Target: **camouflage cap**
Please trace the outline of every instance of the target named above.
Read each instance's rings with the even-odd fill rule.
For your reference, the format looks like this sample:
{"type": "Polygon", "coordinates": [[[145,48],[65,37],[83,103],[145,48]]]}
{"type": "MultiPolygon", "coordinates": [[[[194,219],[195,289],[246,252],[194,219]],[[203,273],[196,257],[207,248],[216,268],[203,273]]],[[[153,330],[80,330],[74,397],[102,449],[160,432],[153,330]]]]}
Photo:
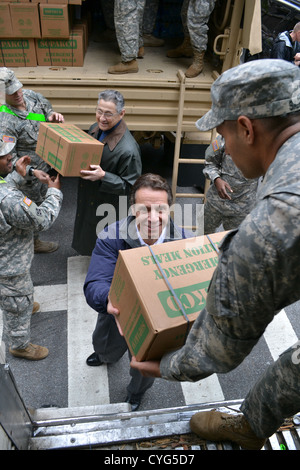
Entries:
{"type": "Polygon", "coordinates": [[[5,93],[9,95],[11,95],[21,88],[23,87],[22,83],[17,79],[13,71],[5,67],[1,67],[0,70],[0,80],[4,81],[5,85],[5,93]]]}
{"type": "Polygon", "coordinates": [[[262,118],[276,116],[281,116],[300,111],[300,70],[298,66],[280,59],[263,59],[252,61],[235,67],[224,72],[213,84],[211,88],[212,107],[209,112],[196,122],[196,127],[201,131],[206,131],[216,127],[226,120],[236,120],[239,116],[244,115],[252,119],[262,118]]]}
{"type": "Polygon", "coordinates": [[[0,139],[0,158],[7,155],[12,151],[15,146],[15,138],[11,136],[3,135],[0,139]]]}

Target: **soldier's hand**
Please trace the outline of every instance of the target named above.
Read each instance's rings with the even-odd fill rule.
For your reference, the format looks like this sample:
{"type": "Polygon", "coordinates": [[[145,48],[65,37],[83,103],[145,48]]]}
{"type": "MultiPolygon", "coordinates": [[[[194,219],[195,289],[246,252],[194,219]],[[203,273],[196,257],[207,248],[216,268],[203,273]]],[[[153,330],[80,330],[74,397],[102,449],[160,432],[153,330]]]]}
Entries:
{"type": "Polygon", "coordinates": [[[53,112],[48,119],[49,122],[58,123],[64,123],[64,116],[62,114],[55,112],[53,112]]]}
{"type": "Polygon", "coordinates": [[[142,376],[147,377],[161,377],[160,368],[160,361],[156,360],[146,361],[142,362],[138,362],[134,356],[133,356],[130,363],[130,366],[135,369],[139,370],[142,376]]]}
{"type": "Polygon", "coordinates": [[[48,184],[49,179],[50,179],[49,175],[45,172],[44,171],[35,169],[34,172],[34,176],[41,182],[45,184],[48,184]]]}
{"type": "Polygon", "coordinates": [[[231,196],[228,194],[227,190],[232,193],[233,192],[229,184],[219,177],[214,180],[214,183],[218,192],[219,197],[222,199],[227,199],[231,200],[231,196]]]}
{"type": "Polygon", "coordinates": [[[26,175],[26,167],[30,164],[31,160],[29,156],[26,155],[18,159],[15,165],[16,171],[23,177],[27,176],[26,175]]]}
{"type": "Polygon", "coordinates": [[[59,175],[58,173],[55,177],[51,177],[48,175],[47,175],[49,179],[48,182],[48,188],[53,188],[60,189],[60,180],[59,175]]]}

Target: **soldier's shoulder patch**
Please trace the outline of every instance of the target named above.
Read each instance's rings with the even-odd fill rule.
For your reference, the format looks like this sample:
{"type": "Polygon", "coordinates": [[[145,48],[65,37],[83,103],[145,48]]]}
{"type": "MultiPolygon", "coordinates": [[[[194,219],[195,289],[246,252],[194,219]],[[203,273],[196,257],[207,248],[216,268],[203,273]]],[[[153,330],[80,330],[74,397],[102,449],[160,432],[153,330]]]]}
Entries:
{"type": "Polygon", "coordinates": [[[5,135],[4,134],[2,138],[3,142],[8,143],[13,143],[15,142],[15,138],[11,136],[5,135]]]}
{"type": "Polygon", "coordinates": [[[219,143],[217,139],[215,139],[212,143],[212,147],[214,151],[215,151],[219,150],[219,143]]]}
{"type": "Polygon", "coordinates": [[[29,208],[32,203],[32,200],[27,197],[26,196],[23,200],[24,204],[25,203],[29,208]]]}

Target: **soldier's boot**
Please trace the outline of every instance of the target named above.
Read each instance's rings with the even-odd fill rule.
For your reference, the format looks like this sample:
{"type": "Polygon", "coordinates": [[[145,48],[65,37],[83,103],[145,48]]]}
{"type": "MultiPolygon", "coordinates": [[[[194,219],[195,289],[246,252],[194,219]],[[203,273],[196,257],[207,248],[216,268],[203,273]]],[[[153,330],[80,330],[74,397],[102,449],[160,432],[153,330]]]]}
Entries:
{"type": "Polygon", "coordinates": [[[120,74],[133,73],[137,73],[139,69],[138,68],[137,60],[135,59],[132,60],[128,62],[123,62],[123,61],[118,64],[114,66],[109,67],[108,72],[108,73],[113,74],[120,74]]]}
{"type": "Polygon", "coordinates": [[[139,48],[137,57],[139,58],[137,59],[143,58],[145,54],[145,51],[143,46],[139,48]]]}
{"type": "Polygon", "coordinates": [[[59,246],[58,243],[53,242],[49,242],[41,241],[40,239],[36,238],[34,240],[34,253],[51,253],[57,250],[59,246]]]}
{"type": "Polygon", "coordinates": [[[197,76],[202,72],[204,65],[204,57],[205,53],[204,51],[202,52],[194,51],[194,55],[193,62],[190,67],[186,70],[185,75],[188,78],[193,78],[197,76]]]}
{"type": "Polygon", "coordinates": [[[34,314],[39,311],[40,307],[40,304],[38,302],[34,302],[33,305],[32,315],[33,314],[34,314]]]}
{"type": "Polygon", "coordinates": [[[234,415],[213,410],[206,412],[200,412],[193,415],[190,421],[190,426],[192,431],[202,438],[207,440],[216,442],[225,441],[230,441],[236,443],[243,448],[249,450],[260,450],[263,446],[266,440],[260,438],[255,435],[245,417],[241,414],[234,415]]]}
{"type": "Polygon", "coordinates": [[[164,45],[164,40],[156,37],[150,34],[144,34],[143,37],[144,46],[149,47],[160,47],[164,45]]]}
{"type": "Polygon", "coordinates": [[[188,57],[189,58],[194,56],[194,52],[189,37],[185,37],[181,45],[174,49],[167,51],[167,57],[172,58],[188,57]]]}
{"type": "Polygon", "coordinates": [[[41,360],[47,357],[49,353],[49,350],[45,347],[29,343],[26,348],[22,349],[13,349],[9,348],[9,352],[15,357],[35,361],[41,360]]]}

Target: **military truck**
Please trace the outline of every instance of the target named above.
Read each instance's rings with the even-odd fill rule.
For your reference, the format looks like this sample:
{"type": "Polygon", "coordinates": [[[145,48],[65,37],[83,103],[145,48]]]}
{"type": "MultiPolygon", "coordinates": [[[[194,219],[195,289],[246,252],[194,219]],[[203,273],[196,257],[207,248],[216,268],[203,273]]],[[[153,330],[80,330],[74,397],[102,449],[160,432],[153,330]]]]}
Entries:
{"type": "MultiPolygon", "coordinates": [[[[131,131],[149,136],[158,134],[172,142],[174,160],[172,184],[175,198],[179,166],[183,163],[197,164],[197,159],[180,158],[181,146],[187,144],[210,144],[211,133],[198,133],[194,122],[210,108],[210,86],[221,72],[239,63],[243,49],[247,49],[253,55],[261,51],[261,29],[260,0],[218,0],[209,22],[209,42],[203,73],[194,79],[186,79],[184,72],[192,62],[189,58],[171,59],[166,57],[167,50],[182,41],[182,29],[180,16],[175,23],[179,37],[166,37],[165,46],[157,48],[145,47],[145,57],[139,61],[139,70],[138,74],[112,75],[107,73],[108,67],[120,61],[119,49],[115,38],[104,31],[99,33],[101,22],[90,17],[96,10],[86,11],[90,0],[85,0],[80,8],[73,4],[74,12],[81,20],[87,17],[90,30],[88,45],[85,54],[83,66],[69,67],[54,64],[47,66],[27,67],[18,67],[14,69],[17,76],[25,86],[41,93],[50,100],[54,108],[65,116],[66,121],[86,130],[95,121],[95,108],[98,94],[101,90],[111,88],[117,89],[124,95],[126,103],[126,123],[131,131]],[[78,13],[78,7],[83,11],[78,13]]],[[[165,15],[161,18],[160,22],[171,23],[170,14],[175,7],[180,15],[179,4],[183,2],[164,0],[165,15]]],[[[203,156],[198,163],[203,164],[203,156]]],[[[68,47],[74,47],[71,41],[68,47]]],[[[197,196],[204,198],[203,194],[197,196]]]]}

